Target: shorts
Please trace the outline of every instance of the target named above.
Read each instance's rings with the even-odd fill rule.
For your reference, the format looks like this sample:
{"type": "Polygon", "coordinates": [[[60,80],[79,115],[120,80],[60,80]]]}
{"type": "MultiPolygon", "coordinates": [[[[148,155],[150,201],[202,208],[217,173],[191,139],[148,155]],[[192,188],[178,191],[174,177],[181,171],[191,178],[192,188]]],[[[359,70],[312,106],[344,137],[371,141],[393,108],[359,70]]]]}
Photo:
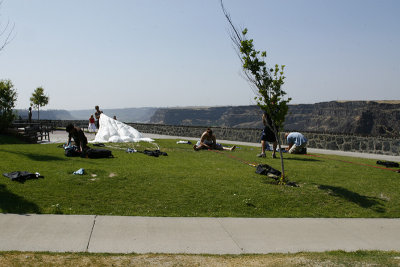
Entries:
{"type": "MultiPolygon", "coordinates": [[[[223,148],[221,144],[217,143],[215,145],[216,150],[217,149],[221,149],[223,148]]],[[[201,141],[198,141],[196,144],[197,148],[199,145],[200,147],[201,141]]],[[[204,142],[205,144],[210,146],[212,145],[212,141],[211,143],[207,142],[204,142]]]]}
{"type": "Polygon", "coordinates": [[[277,141],[274,133],[268,126],[265,126],[265,127],[262,132],[261,136],[261,140],[271,142],[275,142],[277,141]]]}

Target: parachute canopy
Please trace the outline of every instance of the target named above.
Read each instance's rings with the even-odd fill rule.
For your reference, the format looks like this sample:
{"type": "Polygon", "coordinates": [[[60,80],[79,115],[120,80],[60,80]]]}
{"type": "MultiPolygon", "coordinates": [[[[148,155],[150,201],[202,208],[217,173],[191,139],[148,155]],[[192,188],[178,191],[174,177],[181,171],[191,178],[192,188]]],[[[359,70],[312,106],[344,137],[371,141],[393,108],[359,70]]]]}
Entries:
{"type": "Polygon", "coordinates": [[[150,142],[155,141],[150,138],[144,138],[142,134],[134,128],[117,120],[111,118],[102,113],[99,121],[100,126],[98,131],[93,142],[105,143],[110,142],[116,143],[125,142],[134,142],[145,141],[150,142]]]}

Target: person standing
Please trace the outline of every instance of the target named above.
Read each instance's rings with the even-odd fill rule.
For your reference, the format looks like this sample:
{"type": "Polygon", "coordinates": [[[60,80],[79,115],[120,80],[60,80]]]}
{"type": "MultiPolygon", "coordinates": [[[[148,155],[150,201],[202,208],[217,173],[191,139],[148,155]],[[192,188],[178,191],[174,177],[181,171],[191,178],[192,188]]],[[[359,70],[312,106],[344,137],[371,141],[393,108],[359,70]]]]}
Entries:
{"type": "Polygon", "coordinates": [[[89,132],[96,132],[96,129],[95,120],[93,115],[93,113],[89,119],[89,126],[88,128],[89,132]]]}
{"type": "Polygon", "coordinates": [[[97,129],[99,129],[100,128],[99,121],[101,113],[103,113],[99,108],[99,107],[97,104],[95,107],[96,113],[95,111],[96,125],[97,129]]]}
{"type": "Polygon", "coordinates": [[[262,120],[264,127],[264,128],[261,135],[261,153],[256,156],[259,157],[266,157],[265,151],[266,143],[266,142],[270,142],[273,143],[273,147],[272,158],[276,158],[276,157],[277,140],[274,131],[270,128],[272,128],[272,122],[271,120],[265,112],[262,116],[262,120]]]}
{"type": "Polygon", "coordinates": [[[31,123],[32,121],[32,107],[29,107],[28,112],[28,122],[31,123]]]}

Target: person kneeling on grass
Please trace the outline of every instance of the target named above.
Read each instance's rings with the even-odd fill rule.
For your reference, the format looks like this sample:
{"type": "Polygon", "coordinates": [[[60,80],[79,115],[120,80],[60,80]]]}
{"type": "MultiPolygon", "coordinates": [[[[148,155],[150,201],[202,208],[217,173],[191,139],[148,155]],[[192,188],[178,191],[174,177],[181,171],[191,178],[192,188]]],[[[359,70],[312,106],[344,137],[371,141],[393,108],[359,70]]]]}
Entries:
{"type": "Polygon", "coordinates": [[[194,150],[207,149],[226,150],[231,151],[235,149],[236,147],[237,146],[229,147],[224,147],[220,144],[216,142],[216,138],[211,129],[209,127],[202,135],[200,141],[198,141],[196,145],[193,146],[194,150]]]}
{"type": "Polygon", "coordinates": [[[68,124],[65,131],[69,133],[68,140],[67,144],[69,145],[71,141],[71,138],[73,138],[76,146],[77,146],[80,152],[82,152],[86,151],[89,147],[87,146],[88,142],[86,137],[84,133],[80,127],[77,127],[71,124],[68,124]]]}
{"type": "Polygon", "coordinates": [[[306,154],[307,152],[306,146],[308,141],[306,137],[300,133],[298,132],[293,132],[289,133],[285,133],[285,137],[287,140],[288,146],[287,151],[291,154],[306,154]]]}

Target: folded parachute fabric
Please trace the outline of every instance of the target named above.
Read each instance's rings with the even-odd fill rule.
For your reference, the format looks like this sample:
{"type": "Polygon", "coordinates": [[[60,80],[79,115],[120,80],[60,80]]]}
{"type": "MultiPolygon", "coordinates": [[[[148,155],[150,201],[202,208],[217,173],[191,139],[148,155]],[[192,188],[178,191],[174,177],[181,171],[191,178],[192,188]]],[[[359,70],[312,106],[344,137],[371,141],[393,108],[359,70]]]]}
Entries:
{"type": "Polygon", "coordinates": [[[43,178],[45,177],[39,174],[41,173],[35,172],[37,173],[32,173],[25,171],[14,171],[16,172],[4,173],[3,172],[3,176],[4,176],[11,179],[12,181],[16,181],[23,182],[26,180],[31,179],[43,178]]]}
{"type": "Polygon", "coordinates": [[[177,141],[176,144],[193,144],[189,141],[187,140],[179,140],[181,141],[177,141]]]}
{"type": "Polygon", "coordinates": [[[117,120],[113,119],[102,113],[100,116],[99,122],[100,126],[94,140],[89,143],[109,143],[136,142],[143,141],[150,142],[155,141],[150,138],[146,138],[138,131],[134,128],[124,123],[117,120]]]}

